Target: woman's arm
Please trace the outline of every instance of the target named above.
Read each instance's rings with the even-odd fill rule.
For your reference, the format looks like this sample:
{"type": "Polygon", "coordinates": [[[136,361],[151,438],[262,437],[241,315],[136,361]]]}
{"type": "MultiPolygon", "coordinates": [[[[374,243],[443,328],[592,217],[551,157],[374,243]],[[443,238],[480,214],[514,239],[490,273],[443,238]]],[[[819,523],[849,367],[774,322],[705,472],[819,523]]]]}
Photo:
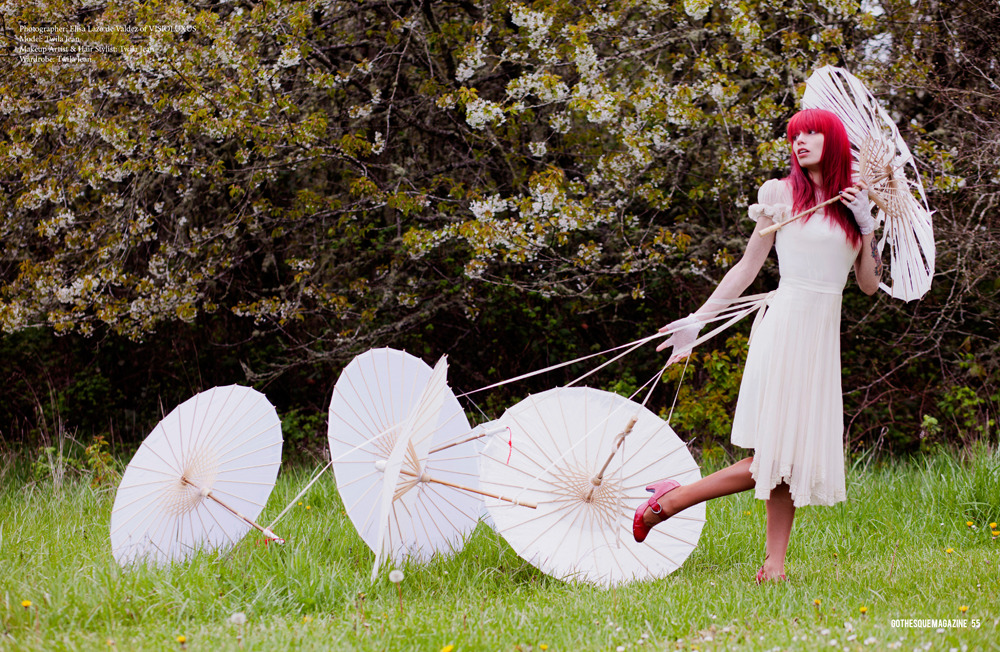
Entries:
{"type": "Polygon", "coordinates": [[[862,234],[862,247],[854,263],[854,270],[858,284],[862,291],[869,295],[875,294],[881,281],[883,265],[874,234],[874,220],[871,214],[871,209],[865,182],[860,181],[852,187],[845,189],[841,192],[842,201],[852,212],[862,234]]]}
{"type": "MultiPolygon", "coordinates": [[[[773,233],[761,237],[760,232],[773,224],[772,219],[762,214],[757,221],[754,231],[741,258],[724,276],[722,280],[704,304],[689,317],[684,319],[691,319],[690,328],[694,331],[696,340],[697,330],[712,317],[729,305],[732,300],[740,296],[755,279],[774,244],[775,237],[773,233]]],[[[689,355],[690,351],[678,346],[677,351],[670,360],[671,364],[689,355]]],[[[677,347],[678,343],[673,336],[660,344],[656,350],[661,351],[670,346],[677,347]]],[[[677,322],[673,322],[659,329],[663,332],[674,329],[677,322]]]]}
{"type": "Polygon", "coordinates": [[[862,236],[862,247],[854,263],[854,269],[857,282],[861,290],[869,295],[873,295],[878,289],[882,278],[883,264],[877,245],[877,241],[872,232],[862,236]]]}

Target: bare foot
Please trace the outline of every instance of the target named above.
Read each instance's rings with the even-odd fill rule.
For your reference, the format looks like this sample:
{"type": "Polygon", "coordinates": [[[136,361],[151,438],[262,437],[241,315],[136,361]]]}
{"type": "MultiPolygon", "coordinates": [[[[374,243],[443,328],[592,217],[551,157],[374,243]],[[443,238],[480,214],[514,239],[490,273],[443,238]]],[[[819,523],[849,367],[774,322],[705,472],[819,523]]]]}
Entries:
{"type": "Polygon", "coordinates": [[[758,584],[768,581],[773,581],[778,582],[785,581],[786,577],[783,564],[776,562],[772,562],[769,558],[765,557],[765,561],[755,577],[758,584]]]}

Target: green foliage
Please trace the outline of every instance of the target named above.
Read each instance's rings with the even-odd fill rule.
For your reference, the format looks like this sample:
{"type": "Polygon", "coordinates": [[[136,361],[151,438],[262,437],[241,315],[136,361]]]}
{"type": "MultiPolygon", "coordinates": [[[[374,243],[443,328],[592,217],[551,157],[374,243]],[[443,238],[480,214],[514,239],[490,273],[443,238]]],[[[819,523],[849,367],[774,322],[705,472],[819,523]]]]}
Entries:
{"type": "Polygon", "coordinates": [[[39,449],[32,467],[32,476],[35,481],[51,483],[55,488],[60,488],[68,475],[80,472],[85,468],[83,462],[75,456],[67,454],[61,442],[59,446],[45,446],[39,449]]]}
{"type": "Polygon", "coordinates": [[[293,408],[282,414],[281,419],[282,435],[284,440],[282,455],[284,462],[308,462],[322,457],[327,447],[327,415],[323,413],[315,413],[297,408],[293,408]]]}
{"type": "MultiPolygon", "coordinates": [[[[717,459],[717,453],[710,453],[720,444],[728,441],[731,432],[733,415],[748,349],[748,337],[738,333],[727,338],[724,349],[692,353],[686,369],[683,362],[669,366],[663,376],[663,381],[669,388],[670,396],[677,395],[676,404],[670,420],[673,430],[687,434],[686,439],[696,439],[710,459],[717,459]],[[677,393],[678,382],[681,387],[677,393]]],[[[669,414],[669,408],[663,408],[660,413],[665,419],[669,414]]]]}
{"type": "Polygon", "coordinates": [[[969,448],[965,468],[964,481],[959,488],[959,497],[970,520],[981,523],[1000,522],[1000,448],[990,446],[980,442],[969,448]]]}
{"type": "MultiPolygon", "coordinates": [[[[449,352],[454,383],[469,389],[636,338],[698,306],[743,248],[750,226],[742,219],[761,182],[786,170],[788,153],[781,131],[812,68],[829,62],[844,65],[863,78],[897,122],[916,155],[935,214],[939,273],[929,297],[909,305],[845,292],[845,404],[852,443],[881,441],[897,450],[914,450],[925,413],[970,437],[989,436],[1000,396],[996,206],[1000,200],[1000,101],[993,78],[1000,8],[991,0],[938,3],[786,0],[570,3],[340,3],[276,0],[253,4],[110,0],[83,11],[67,0],[42,0],[10,7],[2,34],[13,52],[0,85],[0,314],[4,350],[16,350],[34,328],[75,338],[70,345],[35,339],[41,355],[23,369],[0,360],[11,390],[0,397],[2,436],[40,446],[40,420],[54,417],[50,392],[68,427],[107,434],[112,446],[134,445],[164,408],[212,384],[283,379],[267,386],[281,409],[318,410],[340,367],[355,354],[373,346],[407,347],[430,360],[449,352]],[[73,62],[54,57],[28,58],[22,48],[67,46],[74,43],[95,50],[73,62]],[[61,350],[85,350],[88,336],[99,363],[77,354],[71,363],[51,362],[61,350]],[[138,374],[137,358],[163,374],[138,374]],[[986,403],[955,393],[967,386],[986,403]],[[978,366],[960,367],[971,354],[978,366]]],[[[513,397],[572,378],[554,374],[484,401],[500,409],[513,397]]],[[[721,407],[693,422],[715,440],[726,422],[721,407]]],[[[628,362],[640,380],[656,372],[655,360],[628,362]]],[[[730,394],[732,377],[721,375],[720,400],[730,394]]],[[[774,265],[767,265],[761,283],[774,282],[774,265]]]]}
{"type": "Polygon", "coordinates": [[[938,408],[942,416],[954,426],[956,433],[963,441],[982,438],[988,435],[993,430],[993,420],[986,420],[984,416],[983,407],[987,401],[979,396],[973,389],[967,386],[957,386],[949,389],[938,403],[938,408]]]}
{"type": "Polygon", "coordinates": [[[606,386],[604,390],[618,394],[627,398],[632,398],[639,388],[635,376],[632,372],[626,370],[620,373],[615,380],[606,386]]]}
{"type": "Polygon", "coordinates": [[[116,487],[121,479],[121,475],[116,468],[116,463],[110,451],[110,444],[103,434],[94,437],[92,442],[84,450],[84,459],[91,476],[90,483],[91,487],[116,487]]]}

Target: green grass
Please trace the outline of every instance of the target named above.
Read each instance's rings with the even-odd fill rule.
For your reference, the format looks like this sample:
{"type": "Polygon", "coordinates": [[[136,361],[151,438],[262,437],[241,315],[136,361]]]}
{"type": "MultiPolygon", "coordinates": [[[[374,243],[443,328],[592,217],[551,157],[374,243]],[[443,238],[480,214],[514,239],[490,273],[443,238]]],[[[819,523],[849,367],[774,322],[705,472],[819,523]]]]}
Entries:
{"type": "MultiPolygon", "coordinates": [[[[763,557],[764,507],[747,494],[712,501],[700,544],[682,568],[665,580],[634,584],[611,590],[554,581],[518,558],[500,536],[481,524],[460,554],[403,568],[402,608],[385,572],[374,584],[368,581],[373,556],[348,522],[331,480],[318,485],[280,525],[286,546],[263,546],[253,534],[224,556],[205,554],[169,568],[120,570],[110,555],[107,531],[115,487],[92,489],[80,479],[57,490],[49,483],[27,482],[7,466],[0,468],[0,650],[180,650],[176,637],[184,635],[186,650],[287,649],[440,650],[451,643],[458,650],[556,650],[793,649],[997,649],[1000,612],[1000,539],[992,539],[987,523],[1000,520],[1000,496],[989,493],[1000,470],[1000,456],[981,447],[970,456],[940,453],[906,464],[856,464],[848,474],[849,502],[830,508],[805,508],[798,511],[789,554],[789,582],[758,587],[752,578],[763,557]],[[894,628],[893,619],[968,619],[967,628],[894,628]],[[240,610],[248,616],[239,648],[238,629],[228,618],[240,610]]],[[[306,481],[306,473],[283,473],[261,521],[276,514],[306,481]]]]}

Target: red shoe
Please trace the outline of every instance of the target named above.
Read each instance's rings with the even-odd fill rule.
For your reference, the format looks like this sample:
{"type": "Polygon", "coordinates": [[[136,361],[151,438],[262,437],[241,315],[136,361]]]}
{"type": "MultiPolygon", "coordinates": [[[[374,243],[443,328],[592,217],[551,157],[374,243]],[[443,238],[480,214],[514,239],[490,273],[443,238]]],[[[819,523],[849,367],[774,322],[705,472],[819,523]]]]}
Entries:
{"type": "Polygon", "coordinates": [[[633,534],[635,541],[640,543],[644,541],[651,530],[651,526],[644,525],[643,517],[646,507],[650,508],[654,514],[660,514],[662,510],[658,502],[662,496],[680,486],[678,482],[674,480],[665,480],[646,487],[647,491],[654,495],[636,509],[633,522],[633,534]]]}

